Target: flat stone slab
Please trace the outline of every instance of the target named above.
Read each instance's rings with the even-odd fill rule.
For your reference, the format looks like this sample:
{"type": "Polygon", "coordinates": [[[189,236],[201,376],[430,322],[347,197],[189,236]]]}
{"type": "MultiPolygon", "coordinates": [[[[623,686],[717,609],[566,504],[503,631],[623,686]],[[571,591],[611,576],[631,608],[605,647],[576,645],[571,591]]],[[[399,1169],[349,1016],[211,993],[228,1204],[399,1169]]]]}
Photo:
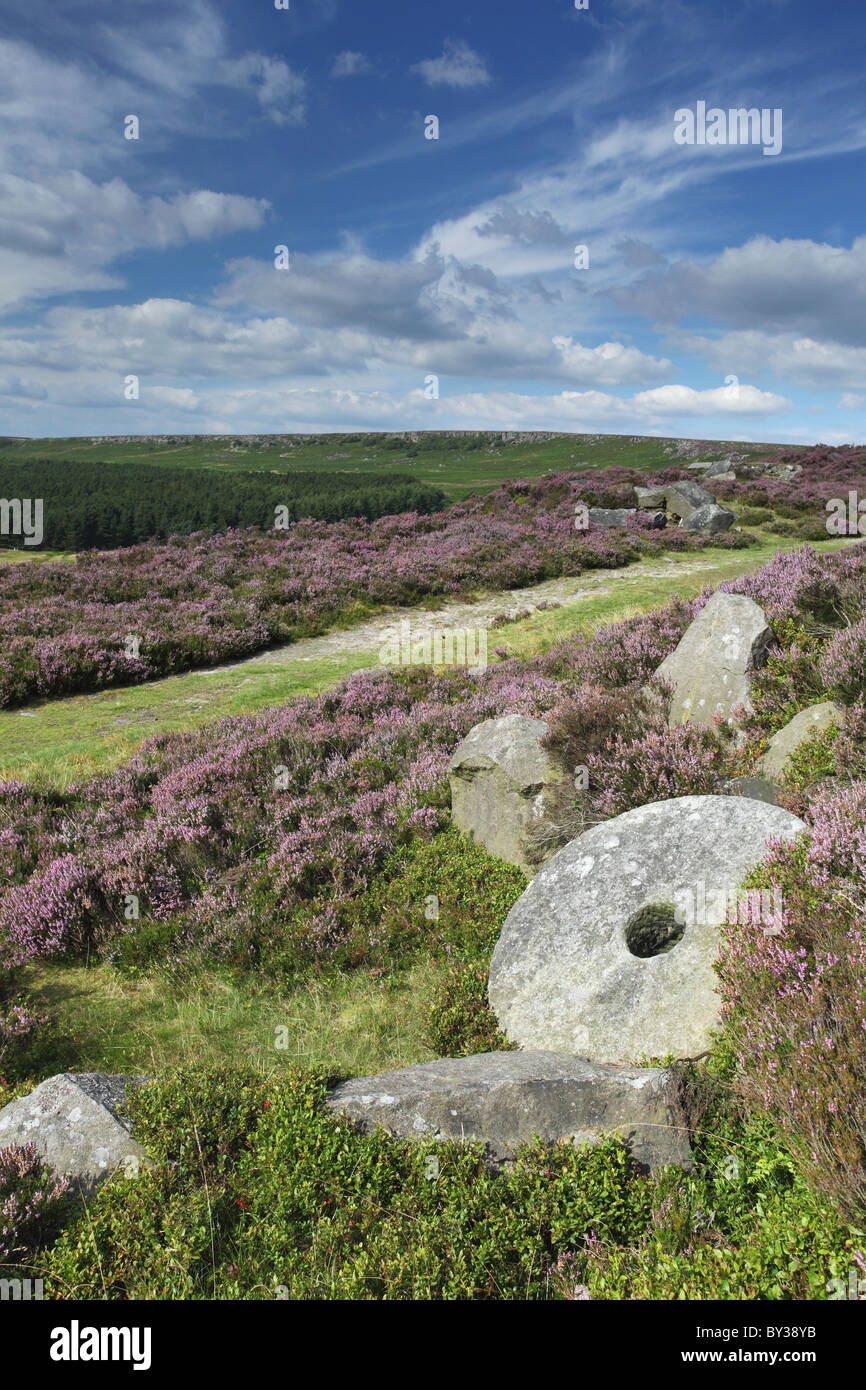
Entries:
{"type": "Polygon", "coordinates": [[[381,1126],[400,1138],[483,1141],[495,1163],[511,1160],[519,1146],[537,1136],[546,1142],[595,1143],[604,1133],[619,1134],[640,1166],[653,1171],[669,1163],[691,1166],[688,1136],[674,1100],[670,1073],[662,1069],[600,1066],[578,1057],[543,1051],[484,1053],[464,1058],[438,1060],[387,1073],[344,1081],[332,1092],[326,1103],[367,1132],[381,1126]]]}
{"type": "Polygon", "coordinates": [[[843,707],[832,701],[825,701],[813,705],[801,711],[770,739],[767,749],[758,763],[758,772],[771,780],[781,780],[790,757],[813,733],[824,733],[834,723],[841,725],[845,712],[843,707]]]}
{"type": "Polygon", "coordinates": [[[69,1178],[80,1191],[91,1192],[119,1168],[131,1176],[150,1163],[144,1149],[132,1138],[130,1121],[120,1112],[128,1087],[145,1084],[147,1078],[118,1075],[69,1073],[56,1075],[42,1083],[30,1094],[7,1105],[0,1113],[0,1148],[16,1145],[32,1144],[55,1173],[69,1178]]]}
{"type": "Polygon", "coordinates": [[[637,508],[590,508],[589,513],[589,523],[609,528],[621,528],[626,526],[629,520],[637,514],[637,508]]]}
{"type": "Polygon", "coordinates": [[[716,591],[689,626],[675,650],[658,666],[656,676],[670,683],[673,691],[669,723],[690,722],[712,726],[716,712],[731,722],[731,711],[740,703],[747,712],[751,707],[751,677],[765,662],[775,638],[764,612],[751,598],[736,594],[716,591]]]}
{"type": "Polygon", "coordinates": [[[644,487],[636,485],[634,490],[638,506],[645,509],[652,510],[666,507],[665,493],[663,488],[644,487]]]}
{"type": "Polygon", "coordinates": [[[775,784],[767,779],[758,776],[752,777],[745,776],[729,779],[723,789],[723,794],[738,796],[759,800],[772,804],[778,804],[778,789],[775,784]]]}
{"type": "MultiPolygon", "coordinates": [[[[807,828],[804,822],[778,806],[738,796],[690,796],[641,806],[587,830],[547,861],[508,914],[492,957],[488,989],[490,1004],[509,1040],[523,1047],[570,1053],[599,1062],[635,1063],[639,1058],[694,1057],[710,1046],[720,1007],[714,970],[723,925],[748,870],[761,860],[770,839],[792,840],[807,828]]],[[[775,914],[766,921],[768,929],[776,926],[775,914]]]]}

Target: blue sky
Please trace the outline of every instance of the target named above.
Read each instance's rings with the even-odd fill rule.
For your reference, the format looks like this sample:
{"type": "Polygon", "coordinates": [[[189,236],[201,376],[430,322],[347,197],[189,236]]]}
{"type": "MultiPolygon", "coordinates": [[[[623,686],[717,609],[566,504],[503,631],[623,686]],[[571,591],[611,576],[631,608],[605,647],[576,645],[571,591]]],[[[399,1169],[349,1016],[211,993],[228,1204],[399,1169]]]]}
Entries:
{"type": "Polygon", "coordinates": [[[0,0],[0,434],[25,435],[261,432],[425,428],[541,429],[838,443],[866,437],[866,24],[855,0],[817,8],[806,0],[738,0],[718,4],[658,0],[538,0],[406,5],[405,0],[291,0],[288,11],[264,0],[0,0]],[[675,114],[707,110],[764,109],[781,132],[781,152],[767,155],[761,143],[677,143],[675,114]],[[123,138],[128,115],[139,118],[139,139],[123,138]],[[439,139],[425,139],[426,117],[438,117],[439,139]],[[289,269],[274,265],[279,245],[289,247],[289,269]],[[128,377],[138,377],[138,399],[125,396],[128,377]],[[575,246],[587,247],[588,265],[575,266],[575,246]]]}

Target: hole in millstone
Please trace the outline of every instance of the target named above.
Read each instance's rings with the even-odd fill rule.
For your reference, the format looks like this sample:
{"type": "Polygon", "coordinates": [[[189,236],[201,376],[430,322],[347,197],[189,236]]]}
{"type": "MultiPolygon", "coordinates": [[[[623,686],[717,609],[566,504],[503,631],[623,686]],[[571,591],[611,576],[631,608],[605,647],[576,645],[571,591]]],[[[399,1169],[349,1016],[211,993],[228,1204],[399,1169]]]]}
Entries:
{"type": "Polygon", "coordinates": [[[650,958],[671,950],[684,936],[685,924],[674,905],[669,903],[649,903],[630,916],[625,928],[625,940],[630,953],[639,958],[650,958]]]}

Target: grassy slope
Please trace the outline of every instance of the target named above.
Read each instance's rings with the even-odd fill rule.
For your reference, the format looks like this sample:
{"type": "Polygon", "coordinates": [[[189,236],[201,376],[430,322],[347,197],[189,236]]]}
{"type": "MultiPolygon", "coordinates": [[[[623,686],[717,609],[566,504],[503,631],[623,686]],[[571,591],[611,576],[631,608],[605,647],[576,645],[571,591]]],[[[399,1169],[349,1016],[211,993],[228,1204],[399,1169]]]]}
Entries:
{"type": "MultiPolygon", "coordinates": [[[[0,451],[9,459],[46,458],[90,459],[112,463],[125,462],[171,464],[181,468],[290,471],[294,469],[344,470],[363,473],[411,472],[421,481],[437,484],[452,498],[489,490],[506,480],[583,467],[598,468],[622,466],[651,470],[680,462],[671,439],[609,435],[564,435],[536,442],[494,443],[492,434],[480,449],[450,448],[443,436],[425,435],[419,443],[416,457],[407,456],[406,447],[384,448],[381,435],[365,440],[340,435],[314,436],[285,436],[264,446],[242,444],[232,449],[230,440],[201,437],[179,444],[162,444],[146,440],[129,443],[94,442],[87,438],[0,441],[0,451]]],[[[742,453],[764,454],[777,446],[706,441],[706,448],[696,457],[715,458],[732,449],[742,453]]]]}

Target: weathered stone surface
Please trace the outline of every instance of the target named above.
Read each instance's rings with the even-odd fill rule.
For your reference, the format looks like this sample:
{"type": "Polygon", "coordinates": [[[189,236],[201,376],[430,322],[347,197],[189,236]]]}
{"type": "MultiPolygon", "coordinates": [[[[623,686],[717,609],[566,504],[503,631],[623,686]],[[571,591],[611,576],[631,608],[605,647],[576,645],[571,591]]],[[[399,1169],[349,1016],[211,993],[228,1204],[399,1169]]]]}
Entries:
{"type": "Polygon", "coordinates": [[[452,802],[452,818],[456,826],[484,846],[490,853],[518,866],[530,877],[538,865],[531,835],[545,815],[553,786],[562,778],[561,769],[539,743],[548,730],[544,721],[514,714],[484,721],[472,729],[453,754],[448,768],[452,802]]]}
{"type": "Polygon", "coordinates": [[[708,479],[726,479],[729,477],[735,479],[736,476],[732,469],[731,459],[711,461],[704,476],[708,479]]]}
{"type": "Polygon", "coordinates": [[[688,517],[699,508],[714,503],[716,499],[709,491],[692,479],[684,479],[664,486],[667,511],[683,519],[688,517]]]}
{"type": "Polygon", "coordinates": [[[599,1062],[632,1063],[641,1057],[695,1056],[708,1047],[720,1008],[713,968],[723,923],[745,875],[761,858],[771,836],[789,840],[806,829],[803,822],[778,806],[734,796],[692,796],[644,805],[587,830],[559,852],[540,871],[510,911],[493,954],[489,979],[489,1002],[508,1038],[523,1047],[573,1053],[599,1062]]]}
{"type": "Polygon", "coordinates": [[[778,804],[778,788],[770,781],[762,777],[739,777],[728,780],[723,789],[723,795],[740,796],[765,802],[773,805],[778,804]]]}
{"type": "Polygon", "coordinates": [[[609,528],[620,528],[625,526],[630,518],[636,515],[637,508],[589,508],[589,523],[609,528]]]}
{"type": "Polygon", "coordinates": [[[0,1148],[16,1145],[33,1144],[54,1172],[68,1177],[78,1189],[90,1192],[119,1168],[131,1174],[150,1164],[145,1151],[132,1137],[130,1121],[119,1111],[129,1086],[144,1084],[147,1078],[91,1073],[79,1074],[59,1074],[45,1081],[26,1097],[13,1101],[0,1112],[0,1148]]]}
{"type": "Polygon", "coordinates": [[[831,701],[826,701],[811,706],[801,711],[786,725],[771,738],[767,749],[757,765],[760,773],[770,779],[779,780],[783,776],[789,757],[814,733],[825,733],[832,723],[841,724],[845,713],[843,707],[831,701]]]}
{"type": "Polygon", "coordinates": [[[543,1051],[484,1053],[459,1059],[443,1059],[376,1076],[352,1079],[337,1086],[326,1103],[365,1130],[375,1130],[379,1125],[402,1138],[484,1141],[495,1162],[511,1160],[518,1146],[536,1136],[545,1141],[595,1142],[604,1133],[619,1134],[640,1166],[654,1171],[668,1162],[690,1167],[688,1138],[673,1095],[670,1073],[662,1069],[600,1066],[582,1058],[543,1051]]]}
{"type": "Polygon", "coordinates": [[[687,465],[690,472],[698,473],[705,478],[715,478],[726,477],[731,471],[731,463],[730,459],[696,462],[687,465]]]}
{"type": "Polygon", "coordinates": [[[713,534],[729,530],[736,519],[735,513],[717,503],[713,502],[697,508],[681,520],[681,529],[692,532],[705,532],[713,534]]]}
{"type": "Polygon", "coordinates": [[[654,488],[635,486],[634,490],[638,507],[646,509],[666,508],[665,492],[663,488],[654,488]]]}
{"type": "Polygon", "coordinates": [[[674,687],[669,723],[688,722],[711,725],[717,709],[728,720],[735,705],[742,704],[746,710],[751,708],[750,691],[752,674],[765,663],[768,651],[775,639],[763,610],[751,599],[741,595],[717,592],[710,599],[686,631],[676,649],[662,662],[656,674],[674,687]]]}

